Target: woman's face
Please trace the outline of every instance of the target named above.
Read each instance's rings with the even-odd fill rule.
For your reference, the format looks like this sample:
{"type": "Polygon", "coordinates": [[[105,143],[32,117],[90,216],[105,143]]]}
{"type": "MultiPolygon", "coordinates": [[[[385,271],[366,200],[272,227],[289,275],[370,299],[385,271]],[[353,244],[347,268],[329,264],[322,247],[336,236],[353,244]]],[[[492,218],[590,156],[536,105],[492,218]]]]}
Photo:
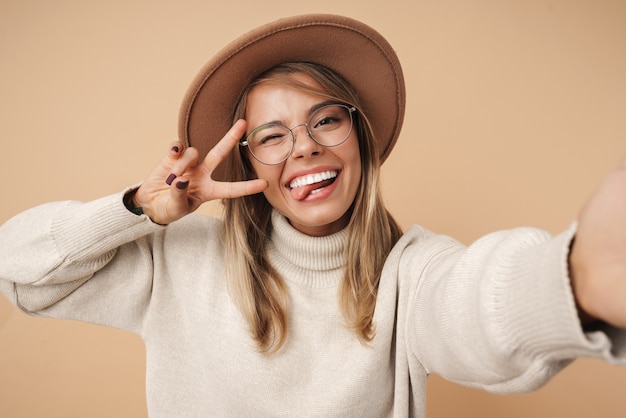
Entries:
{"type": "MultiPolygon", "coordinates": [[[[347,140],[340,145],[330,148],[319,145],[308,136],[306,128],[303,124],[293,130],[296,139],[293,152],[284,163],[272,166],[263,164],[250,156],[251,165],[259,178],[268,181],[269,186],[263,193],[272,206],[289,219],[291,225],[299,231],[312,236],[323,236],[338,232],[348,224],[350,217],[349,210],[355,198],[361,179],[361,163],[356,128],[352,130],[347,140]],[[325,180],[313,176],[322,173],[325,180]]],[[[277,121],[287,127],[293,127],[307,122],[313,110],[327,100],[319,96],[302,92],[287,86],[265,83],[254,87],[249,93],[246,110],[248,126],[248,133],[253,129],[265,123],[277,121]]],[[[295,74],[298,80],[319,88],[318,84],[308,76],[303,74],[295,74]]]]}

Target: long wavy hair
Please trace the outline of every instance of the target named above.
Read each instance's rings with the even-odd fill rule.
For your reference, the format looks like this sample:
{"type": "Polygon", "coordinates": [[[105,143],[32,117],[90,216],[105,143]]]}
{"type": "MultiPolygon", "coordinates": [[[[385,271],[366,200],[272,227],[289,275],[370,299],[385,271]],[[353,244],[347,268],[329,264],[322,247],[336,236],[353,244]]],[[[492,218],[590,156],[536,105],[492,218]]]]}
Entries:
{"type": "MultiPolygon", "coordinates": [[[[235,110],[233,121],[245,117],[248,94],[254,86],[266,83],[286,85],[307,93],[312,93],[356,108],[355,127],[358,136],[362,170],[360,185],[351,208],[351,217],[347,227],[349,237],[345,250],[345,271],[338,297],[338,302],[346,323],[365,345],[375,337],[373,319],[379,282],[385,259],[403,232],[384,205],[380,188],[380,152],[377,141],[357,96],[349,84],[332,71],[320,65],[308,63],[287,63],[273,68],[256,79],[243,93],[235,110]],[[294,74],[306,74],[322,86],[322,91],[298,81],[294,74]]],[[[273,352],[279,350],[287,338],[288,322],[288,301],[285,284],[267,258],[266,249],[272,231],[271,214],[273,209],[262,193],[224,201],[224,220],[225,262],[229,290],[247,322],[252,336],[262,351],[273,352]]],[[[245,149],[238,146],[227,159],[227,181],[238,181],[256,178],[245,149]]]]}

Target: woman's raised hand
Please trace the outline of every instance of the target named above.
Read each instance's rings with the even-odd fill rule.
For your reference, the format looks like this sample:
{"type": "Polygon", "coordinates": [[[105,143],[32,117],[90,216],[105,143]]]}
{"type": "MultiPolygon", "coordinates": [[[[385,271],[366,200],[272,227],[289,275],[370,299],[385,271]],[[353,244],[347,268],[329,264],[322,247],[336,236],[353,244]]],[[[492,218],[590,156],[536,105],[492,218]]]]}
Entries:
{"type": "Polygon", "coordinates": [[[586,314],[621,328],[626,328],[626,159],[621,165],[606,176],[583,209],[579,217],[578,229],[569,260],[570,274],[577,301],[586,314]]]}
{"type": "Polygon", "coordinates": [[[144,213],[150,217],[153,222],[165,225],[177,220],[194,211],[203,203],[216,199],[233,198],[258,193],[264,190],[267,186],[267,182],[259,179],[239,182],[219,182],[212,179],[211,175],[218,165],[223,161],[245,132],[246,122],[239,119],[227,133],[209,152],[203,162],[199,162],[198,151],[194,148],[183,149],[182,145],[178,142],[172,144],[168,155],[161,161],[136,192],[133,198],[136,205],[142,208],[144,213]]]}

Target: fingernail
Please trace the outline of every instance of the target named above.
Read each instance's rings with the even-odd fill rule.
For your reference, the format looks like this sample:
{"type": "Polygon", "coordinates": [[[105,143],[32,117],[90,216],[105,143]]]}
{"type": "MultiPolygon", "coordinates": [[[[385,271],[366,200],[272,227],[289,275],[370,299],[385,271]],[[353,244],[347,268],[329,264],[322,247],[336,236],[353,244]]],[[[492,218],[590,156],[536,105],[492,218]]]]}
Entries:
{"type": "Polygon", "coordinates": [[[185,189],[189,185],[189,181],[181,181],[176,184],[176,187],[181,190],[185,189]]]}
{"type": "Polygon", "coordinates": [[[178,153],[180,150],[181,149],[177,146],[173,146],[171,149],[173,152],[178,153]]]}
{"type": "Polygon", "coordinates": [[[176,175],[172,173],[172,174],[169,175],[166,180],[166,184],[171,185],[174,180],[176,177],[176,175]]]}

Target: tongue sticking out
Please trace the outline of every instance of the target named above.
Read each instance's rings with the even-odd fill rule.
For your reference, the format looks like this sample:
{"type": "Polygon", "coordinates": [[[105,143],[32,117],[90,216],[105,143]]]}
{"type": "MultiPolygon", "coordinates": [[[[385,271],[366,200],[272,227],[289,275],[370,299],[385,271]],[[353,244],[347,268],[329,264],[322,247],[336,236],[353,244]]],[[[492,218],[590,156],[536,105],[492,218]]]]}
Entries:
{"type": "Polygon", "coordinates": [[[294,188],[290,190],[291,195],[294,199],[299,201],[303,200],[310,195],[313,191],[327,186],[331,184],[335,181],[335,178],[330,179],[315,183],[294,188]]]}

